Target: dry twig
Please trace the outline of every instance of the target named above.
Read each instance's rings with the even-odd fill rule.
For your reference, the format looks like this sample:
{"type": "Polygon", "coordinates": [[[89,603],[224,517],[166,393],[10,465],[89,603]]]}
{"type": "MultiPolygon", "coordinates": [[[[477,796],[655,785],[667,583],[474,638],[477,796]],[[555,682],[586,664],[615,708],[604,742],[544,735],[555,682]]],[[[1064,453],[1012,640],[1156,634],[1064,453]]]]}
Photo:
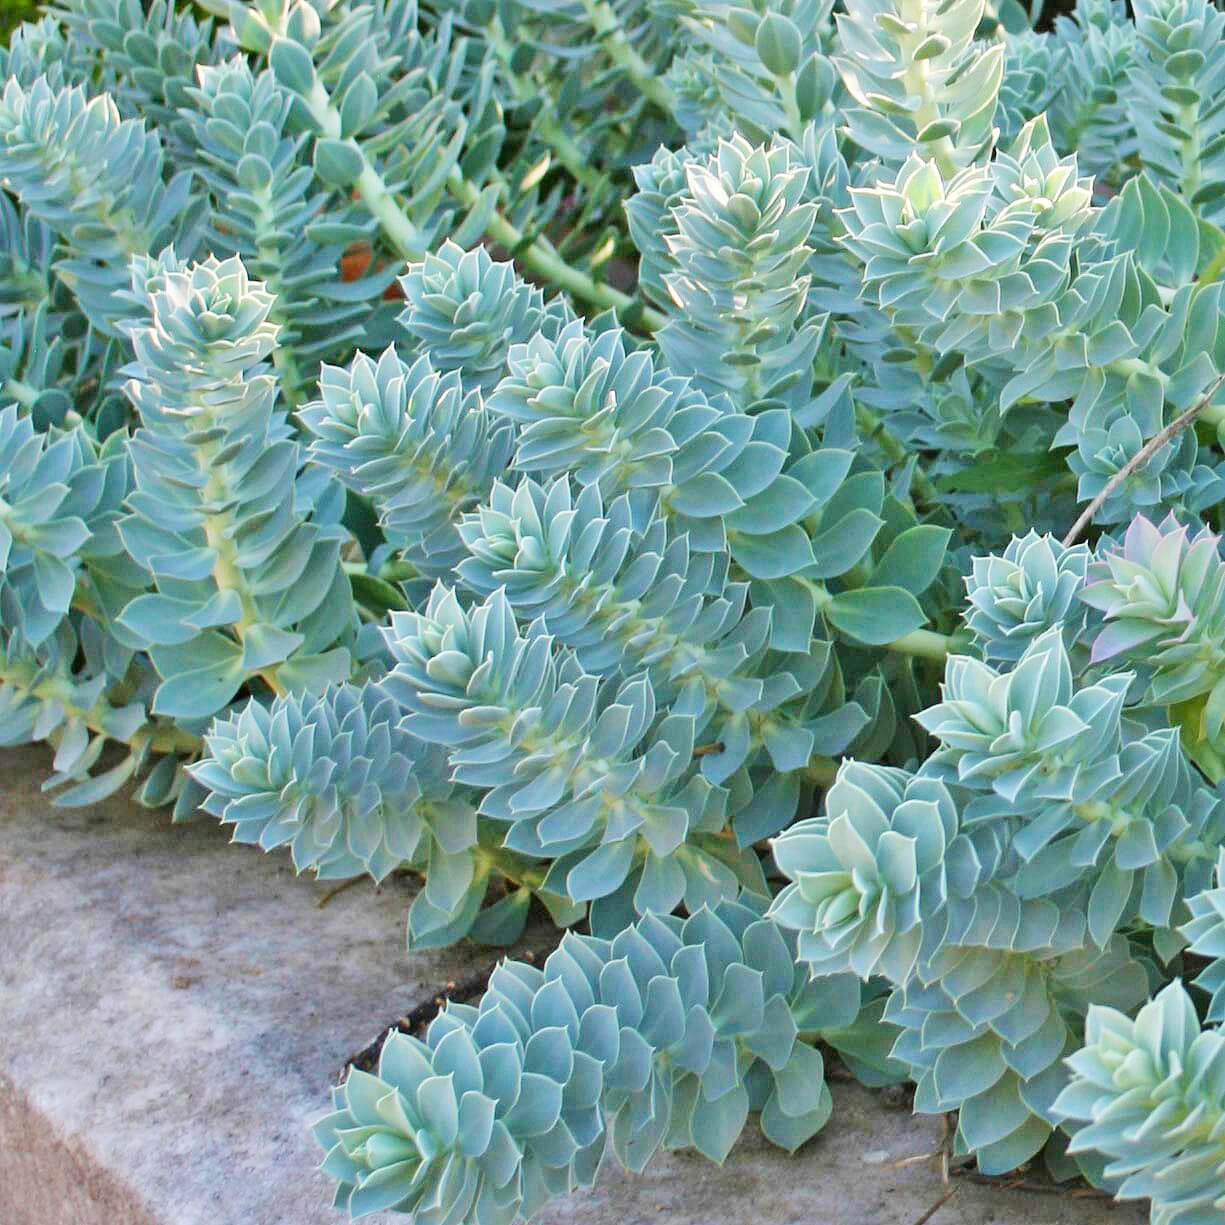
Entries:
{"type": "Polygon", "coordinates": [[[1116,1202],[1113,1196],[1095,1188],[1079,1184],[1065,1185],[1032,1181],[1022,1177],[1008,1176],[1001,1177],[985,1175],[971,1169],[955,1169],[954,1172],[958,1177],[977,1184],[1007,1191],[1015,1191],[1074,1199],[1090,1199],[1116,1202]]]}
{"type": "Polygon", "coordinates": [[[1215,380],[1206,393],[1189,408],[1147,442],[1109,481],[1078,518],[1063,540],[1063,546],[1068,547],[1075,543],[1092,521],[1097,512],[1112,493],[1169,441],[1194,421],[1197,416],[1206,408],[1216,393],[1225,382],[1225,373],[1215,380]]]}
{"type": "Polygon", "coordinates": [[[956,1184],[914,1222],[914,1225],[927,1225],[939,1211],[943,1207],[958,1193],[960,1186],[956,1184]]]}
{"type": "Polygon", "coordinates": [[[368,878],[361,876],[356,876],[339,884],[330,890],[317,901],[317,909],[324,909],[334,898],[366,880],[368,878]]]}

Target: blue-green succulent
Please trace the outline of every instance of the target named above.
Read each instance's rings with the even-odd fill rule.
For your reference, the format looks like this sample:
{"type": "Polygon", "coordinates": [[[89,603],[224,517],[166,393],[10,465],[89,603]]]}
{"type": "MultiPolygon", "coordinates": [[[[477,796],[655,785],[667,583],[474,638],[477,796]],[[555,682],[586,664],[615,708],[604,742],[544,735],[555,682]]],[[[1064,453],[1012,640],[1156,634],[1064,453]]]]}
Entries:
{"type": "Polygon", "coordinates": [[[550,863],[544,887],[576,902],[617,900],[636,911],[668,913],[683,900],[689,910],[734,897],[741,886],[760,885],[757,857],[719,837],[729,815],[730,791],[707,781],[694,762],[698,710],[676,709],[658,720],[653,688],[645,674],[603,681],[583,671],[571,652],[555,652],[552,640],[537,628],[521,635],[511,606],[500,591],[477,607],[465,611],[454,591],[438,586],[423,613],[395,613],[386,637],[396,665],[383,683],[408,713],[405,726],[418,737],[448,748],[453,781],[485,788],[479,813],[506,827],[505,848],[550,863]]]}
{"type": "Polygon", "coordinates": [[[1215,873],[1210,884],[1188,896],[1187,905],[1191,918],[1180,929],[1189,944],[1189,951],[1197,956],[1208,959],[1209,964],[1195,980],[1196,985],[1211,995],[1207,1016],[1208,1020],[1218,1024],[1225,1019],[1225,851],[1219,851],[1215,873]]]}
{"type": "Polygon", "coordinates": [[[269,360],[277,342],[272,295],[249,277],[239,257],[182,267],[172,260],[133,269],[134,318],[126,325],[135,357],[126,389],[141,422],[131,441],[134,487],[118,530],[126,549],[157,590],[135,597],[120,614],[116,625],[130,646],[146,649],[163,680],[153,701],[155,712],[201,719],[223,708],[249,679],[259,676],[274,694],[336,682],[349,676],[352,617],[349,587],[340,566],[339,488],[301,470],[301,452],[276,401],[277,382],[269,360]]]}
{"type": "Polygon", "coordinates": [[[1094,1005],[1087,1016],[1085,1046],[1069,1060],[1073,1080],[1056,1101],[1053,1109],[1071,1122],[1073,1152],[1093,1152],[1105,1158],[1100,1174],[1120,1199],[1151,1199],[1153,1225],[1190,1225],[1211,1220],[1225,1210],[1222,1179],[1225,1168],[1225,1041],[1216,1030],[1202,1030],[1191,1000],[1181,982],[1172,982],[1133,1017],[1107,1005],[1094,1005]]]}
{"type": "Polygon", "coordinates": [[[386,540],[421,574],[432,577],[446,576],[465,554],[457,528],[462,514],[488,496],[497,475],[509,463],[515,434],[485,411],[475,392],[465,392],[459,372],[437,373],[427,353],[407,365],[391,346],[376,360],[360,352],[346,368],[323,366],[318,385],[320,399],[307,405],[300,416],[314,438],[311,453],[316,462],[332,471],[347,488],[369,500],[386,540]]]}
{"type": "Polygon", "coordinates": [[[252,702],[236,715],[215,721],[207,736],[208,758],[190,768],[193,779],[208,791],[203,808],[234,828],[234,840],[268,849],[288,845],[297,870],[313,870],[322,879],[342,879],[366,872],[379,882],[393,870],[428,858],[431,839],[440,838],[455,849],[466,850],[465,828],[475,834],[475,815],[448,781],[440,755],[395,725],[396,706],[376,684],[360,687],[343,686],[312,698],[280,697],[268,707],[252,702]]]}
{"type": "Polygon", "coordinates": [[[796,823],[773,841],[774,860],[790,882],[773,902],[770,914],[782,927],[797,930],[799,954],[819,975],[850,970],[865,980],[877,975],[903,983],[915,968],[924,940],[925,927],[947,905],[951,891],[968,897],[985,868],[974,846],[959,837],[959,813],[950,792],[939,780],[913,777],[900,770],[846,762],[825,798],[826,816],[796,823]]]}
{"type": "Polygon", "coordinates": [[[398,279],[406,303],[398,318],[401,328],[441,373],[459,372],[467,388],[490,392],[505,374],[510,348],[516,344],[525,344],[538,334],[555,337],[574,317],[563,297],[546,299],[541,289],[520,278],[512,263],[495,261],[484,246],[467,251],[449,240],[398,279]]]}
{"type": "Polygon", "coordinates": [[[754,1109],[768,1140],[792,1151],[824,1126],[832,1106],[820,1052],[808,1043],[823,1030],[853,1046],[842,1025],[859,1004],[856,986],[840,986],[849,1010],[827,983],[805,978],[780,930],[748,906],[727,903],[699,911],[686,920],[648,915],[610,941],[568,934],[542,968],[509,961],[496,968],[478,1005],[449,1004],[430,1025],[424,1041],[392,1030],[382,1045],[376,1074],[353,1069],[334,1093],[334,1109],[314,1129],[327,1154],[323,1169],[338,1180],[337,1204],[355,1218],[389,1208],[423,1221],[450,1219],[496,1225],[531,1216],[553,1197],[593,1183],[608,1148],[630,1170],[640,1170],[661,1147],[693,1146],[721,1164],[754,1109]]]}
{"type": "Polygon", "coordinates": [[[1066,548],[1050,536],[1039,536],[1033,532],[1013,539],[1001,554],[975,558],[966,582],[968,601],[965,622],[987,660],[1017,662],[1035,639],[1052,628],[1060,628],[1070,649],[1077,645],[1084,634],[1088,610],[1080,598],[1091,554],[1084,544],[1066,548]]]}
{"type": "Polygon", "coordinates": [[[431,1225],[509,1224],[593,1180],[605,1151],[636,1171],[666,1145],[724,1158],[752,1112],[772,1141],[794,1150],[831,1115],[822,1048],[869,1086],[911,1079],[918,1111],[958,1114],[954,1151],[991,1175],[1037,1160],[1124,1198],[1148,1197],[1160,1225],[1216,1221],[1224,1203],[1218,1027],[1225,1015],[1225,570],[1219,538],[1225,494],[1225,18],[1209,0],[1078,0],[1071,13],[983,0],[257,0],[53,0],[0,54],[0,746],[47,742],[55,803],[86,806],[130,784],[137,802],[210,817],[321,879],[408,879],[407,949],[517,944],[534,916],[569,932],[543,968],[507,962],[480,1003],[448,1005],[423,1037],[392,1034],[377,1073],[352,1072],[319,1130],[340,1209],[360,1218],[389,1208],[431,1225]]]}

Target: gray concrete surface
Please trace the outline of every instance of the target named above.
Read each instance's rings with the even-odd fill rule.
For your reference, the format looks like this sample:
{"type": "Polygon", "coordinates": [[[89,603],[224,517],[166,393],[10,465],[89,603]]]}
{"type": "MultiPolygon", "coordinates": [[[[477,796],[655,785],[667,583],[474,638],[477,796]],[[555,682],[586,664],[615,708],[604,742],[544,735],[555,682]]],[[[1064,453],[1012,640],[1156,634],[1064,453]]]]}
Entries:
{"type": "MultiPolygon", "coordinates": [[[[327,1088],[347,1057],[447,980],[459,981],[489,964],[487,953],[467,948],[407,957],[401,936],[409,886],[354,887],[318,908],[325,887],[293,876],[286,856],[227,846],[226,833],[210,821],[175,827],[120,796],[89,811],[57,812],[38,792],[50,755],[33,749],[0,751],[0,1224],[5,1225],[315,1225],[336,1221],[306,1126],[325,1106],[327,1088]]],[[[1138,1225],[1148,1214],[1088,1199],[1004,1190],[954,1178],[957,1194],[930,1217],[923,1216],[946,1194],[934,1161],[895,1164],[938,1147],[938,1121],[916,1118],[852,1084],[837,1084],[835,1117],[820,1137],[791,1159],[747,1135],[721,1170],[690,1154],[669,1155],[638,1178],[610,1168],[594,1192],[554,1205],[539,1218],[546,1225],[915,1225],[922,1219],[936,1225],[1138,1225]]]]}

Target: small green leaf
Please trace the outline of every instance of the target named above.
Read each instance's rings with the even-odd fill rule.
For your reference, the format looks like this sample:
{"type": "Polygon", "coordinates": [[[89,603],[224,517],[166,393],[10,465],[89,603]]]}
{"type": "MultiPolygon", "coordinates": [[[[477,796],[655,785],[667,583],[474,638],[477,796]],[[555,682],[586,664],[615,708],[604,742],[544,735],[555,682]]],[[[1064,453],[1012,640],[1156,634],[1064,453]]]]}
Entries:
{"type": "Polygon", "coordinates": [[[327,138],[316,141],[314,163],[316,173],[321,180],[330,186],[342,189],[351,186],[361,173],[365,164],[361,151],[351,142],[327,138]]]}
{"type": "Polygon", "coordinates": [[[763,66],[775,76],[786,76],[795,71],[799,64],[802,51],[802,38],[796,25],[782,13],[770,12],[761,20],[756,32],[755,47],[763,66]]]}
{"type": "Polygon", "coordinates": [[[869,645],[886,645],[924,625],[926,618],[918,602],[910,592],[901,587],[870,587],[839,593],[823,610],[828,621],[843,634],[869,645]]]}
{"type": "Polygon", "coordinates": [[[814,51],[805,61],[796,75],[795,89],[797,106],[803,119],[808,122],[817,118],[830,100],[837,78],[829,59],[814,51]]]}
{"type": "Polygon", "coordinates": [[[236,177],[238,182],[249,191],[256,192],[266,191],[272,183],[273,175],[271,167],[265,158],[256,154],[246,154],[241,158],[236,169],[236,177]]]}
{"type": "Polygon", "coordinates": [[[951,532],[947,529],[933,525],[918,525],[903,532],[893,540],[872,572],[872,585],[876,587],[898,586],[917,596],[927,589],[938,575],[946,555],[951,532]]]}
{"type": "Polygon", "coordinates": [[[354,138],[360,134],[378,109],[378,93],[375,84],[367,73],[361,72],[346,91],[340,106],[341,126],[341,137],[347,139],[354,138]]]}
{"type": "Polygon", "coordinates": [[[929,143],[949,137],[955,137],[960,130],[961,125],[959,121],[947,118],[933,121],[922,128],[915,137],[918,143],[929,143]]]}
{"type": "Polygon", "coordinates": [[[980,460],[958,472],[940,476],[934,481],[941,492],[1004,493],[1027,491],[1046,480],[1065,475],[1068,469],[1061,454],[1044,451],[1001,455],[992,459],[980,460]]]}
{"type": "Polygon", "coordinates": [[[381,618],[391,611],[408,609],[410,606],[402,590],[383,579],[364,573],[350,573],[349,578],[355,600],[362,606],[381,618]]]}
{"type": "Polygon", "coordinates": [[[269,64],[278,82],[292,92],[303,95],[309,92],[315,81],[314,63],[309,51],[299,43],[282,37],[275,37],[268,54],[269,64]]]}
{"type": "Polygon", "coordinates": [[[917,63],[929,59],[935,58],[946,53],[950,48],[951,44],[949,38],[939,33],[931,33],[914,50],[912,57],[917,63]]]}

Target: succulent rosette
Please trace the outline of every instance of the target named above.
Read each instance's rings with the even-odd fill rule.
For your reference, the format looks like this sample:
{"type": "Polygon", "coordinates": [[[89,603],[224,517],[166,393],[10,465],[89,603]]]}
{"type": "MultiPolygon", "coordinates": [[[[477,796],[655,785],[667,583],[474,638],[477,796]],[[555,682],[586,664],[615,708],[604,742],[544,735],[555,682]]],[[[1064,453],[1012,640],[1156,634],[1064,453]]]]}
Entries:
{"type": "Polygon", "coordinates": [[[1017,662],[1033,641],[1054,626],[1062,628],[1068,648],[1074,646],[1083,631],[1087,611],[1077,600],[1084,585],[1090,554],[1084,544],[1066,548],[1051,536],[1041,536],[1032,531],[1021,537],[1014,537],[1002,554],[974,558],[966,584],[969,605],[964,620],[987,661],[1017,662]]]}
{"type": "Polygon", "coordinates": [[[234,828],[234,840],[264,847],[288,846],[298,871],[312,870],[322,879],[345,878],[367,872],[376,880],[424,855],[434,823],[443,827],[442,836],[449,842],[475,819],[463,820],[464,807],[445,778],[445,762],[439,753],[398,727],[386,728],[398,710],[379,685],[343,686],[314,698],[284,697],[267,707],[252,702],[238,713],[216,720],[208,735],[209,758],[190,767],[191,776],[208,791],[202,807],[234,828]]]}
{"type": "Polygon", "coordinates": [[[944,783],[886,767],[844,762],[826,798],[826,815],[797,823],[773,840],[774,861],[790,882],[776,898],[769,913],[780,925],[798,932],[798,954],[819,975],[851,970],[863,979],[880,974],[894,982],[904,982],[916,964],[924,938],[924,926],[948,901],[950,863],[968,868],[967,848],[951,849],[959,834],[959,818],[954,801],[944,783]]]}
{"type": "Polygon", "coordinates": [[[1202,1030],[1193,1004],[1181,981],[1173,981],[1133,1016],[1101,1004],[1089,1008],[1084,1046],[1068,1060],[1073,1079],[1053,1106],[1073,1135],[1069,1151],[1106,1159],[1100,1173],[1119,1199],[1152,1199],[1152,1225],[1207,1225],[1225,1215],[1225,1038],[1217,1030],[1202,1030]]]}
{"type": "Polygon", "coordinates": [[[1220,850],[1212,883],[1187,898],[1187,905],[1192,918],[1181,926],[1180,931],[1190,944],[1190,952],[1209,961],[1208,965],[1195,980],[1196,985],[1211,995],[1207,1017],[1209,1021],[1219,1024],[1225,1021],[1225,850],[1220,850]]]}

